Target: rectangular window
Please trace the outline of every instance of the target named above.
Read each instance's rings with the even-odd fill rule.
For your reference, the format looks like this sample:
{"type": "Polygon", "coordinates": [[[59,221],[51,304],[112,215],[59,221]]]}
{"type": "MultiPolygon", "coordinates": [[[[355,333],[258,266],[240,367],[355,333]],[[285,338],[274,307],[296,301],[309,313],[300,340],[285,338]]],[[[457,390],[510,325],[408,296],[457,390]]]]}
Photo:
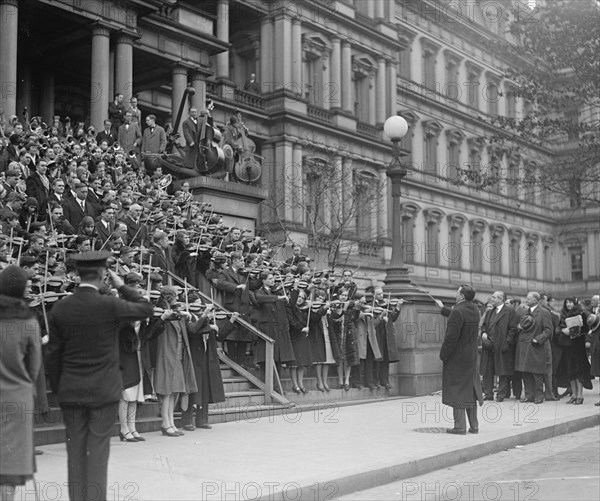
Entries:
{"type": "Polygon", "coordinates": [[[508,91],[506,97],[506,112],[505,114],[507,118],[516,118],[516,94],[512,91],[508,91]]]}
{"type": "Polygon", "coordinates": [[[433,222],[429,222],[426,227],[426,264],[430,266],[439,266],[439,251],[438,224],[433,222]]]}
{"type": "Polygon", "coordinates": [[[552,250],[550,246],[544,246],[543,260],[544,258],[544,280],[549,281],[553,280],[552,254],[552,250]]]}
{"type": "Polygon", "coordinates": [[[472,271],[477,272],[482,272],[483,266],[483,234],[478,231],[474,231],[471,235],[471,251],[470,255],[471,261],[472,271]]]}
{"type": "Polygon", "coordinates": [[[486,93],[485,97],[488,102],[488,113],[493,117],[498,117],[498,106],[499,94],[497,84],[493,82],[489,82],[486,88],[486,93]]]}
{"type": "Polygon", "coordinates": [[[579,281],[583,280],[583,254],[582,249],[579,247],[577,248],[570,249],[571,273],[571,279],[574,281],[579,281]]]}
{"type": "Polygon", "coordinates": [[[527,278],[532,279],[537,279],[537,268],[538,256],[537,258],[538,246],[533,242],[528,242],[526,250],[526,258],[527,278]]]}
{"type": "Polygon", "coordinates": [[[463,266],[461,265],[462,257],[462,228],[459,226],[455,226],[450,229],[449,238],[449,243],[446,255],[447,255],[448,263],[449,268],[454,269],[459,269],[463,266]]]}
{"type": "Polygon", "coordinates": [[[410,52],[409,48],[404,50],[400,51],[399,58],[399,76],[407,80],[411,80],[411,71],[410,56],[410,52]]]}
{"type": "Polygon", "coordinates": [[[502,275],[502,239],[499,235],[492,238],[490,245],[490,249],[488,253],[487,253],[490,260],[491,268],[491,273],[494,275],[502,275]]]}
{"type": "Polygon", "coordinates": [[[447,98],[453,100],[457,100],[459,96],[460,91],[458,83],[458,65],[447,61],[446,68],[446,85],[444,90],[447,98]]]}
{"type": "Polygon", "coordinates": [[[507,176],[507,193],[508,197],[514,198],[518,198],[518,189],[519,169],[519,165],[516,163],[509,163],[508,167],[507,176]]]}
{"type": "Polygon", "coordinates": [[[519,264],[520,266],[520,252],[519,241],[515,239],[510,241],[509,256],[509,272],[512,277],[519,277],[520,273],[519,264]]]}
{"type": "Polygon", "coordinates": [[[479,75],[472,72],[470,72],[468,76],[467,95],[467,104],[472,107],[478,109],[479,107],[479,98],[480,88],[479,75]]]}
{"type": "Polygon", "coordinates": [[[414,243],[414,227],[413,229],[414,222],[413,218],[407,217],[402,220],[402,247],[403,261],[406,263],[414,263],[415,261],[416,247],[414,243]]]}
{"type": "Polygon", "coordinates": [[[423,53],[423,79],[422,83],[427,89],[434,90],[436,89],[435,68],[435,62],[436,54],[430,51],[426,50],[423,53]]]}
{"type": "Polygon", "coordinates": [[[445,175],[452,181],[457,179],[459,174],[460,164],[460,144],[455,142],[449,144],[448,149],[448,164],[445,175]]]}
{"type": "Polygon", "coordinates": [[[425,155],[424,162],[424,170],[426,173],[434,175],[437,174],[437,136],[426,136],[425,141],[425,145],[424,151],[425,155]]]}

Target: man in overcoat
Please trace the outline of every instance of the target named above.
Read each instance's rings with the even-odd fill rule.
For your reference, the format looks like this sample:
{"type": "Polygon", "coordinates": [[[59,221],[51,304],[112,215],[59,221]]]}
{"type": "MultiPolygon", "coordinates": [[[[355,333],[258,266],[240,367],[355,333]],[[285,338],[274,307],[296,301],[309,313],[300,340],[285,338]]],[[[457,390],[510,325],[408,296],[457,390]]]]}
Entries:
{"type": "Polygon", "coordinates": [[[141,320],[154,314],[152,305],[141,297],[136,289],[125,286],[123,280],[112,271],[108,271],[111,281],[125,299],[99,294],[107,272],[106,261],[112,254],[108,251],[90,251],[74,255],[81,281],[74,294],[56,303],[51,312],[49,323],[50,338],[47,348],[47,370],[52,390],[56,395],[63,412],[67,441],[69,498],[73,501],[92,499],[107,499],[107,475],[110,441],[115,421],[117,407],[123,387],[119,361],[118,331],[120,322],[141,320]]]}
{"type": "Polygon", "coordinates": [[[142,140],[142,156],[145,154],[155,154],[164,153],[167,145],[167,137],[164,128],[156,124],[156,116],[151,114],[146,119],[147,126],[143,133],[142,140]]]}
{"type": "Polygon", "coordinates": [[[463,435],[467,433],[465,411],[469,421],[469,433],[478,433],[479,429],[477,414],[477,401],[481,406],[483,402],[480,380],[477,371],[478,336],[480,316],[478,308],[473,302],[475,295],[475,290],[467,285],[463,285],[457,290],[456,303],[448,318],[446,333],[442,345],[439,356],[443,363],[442,384],[442,403],[453,408],[454,427],[447,430],[448,433],[463,435]]]}
{"type": "Polygon", "coordinates": [[[497,396],[497,401],[501,402],[510,396],[509,381],[514,374],[515,352],[515,344],[518,320],[515,310],[505,304],[505,293],[501,291],[495,291],[491,297],[492,308],[486,312],[481,328],[481,335],[483,342],[488,341],[491,349],[484,348],[481,353],[481,374],[483,378],[483,388],[484,400],[493,400],[493,384],[495,375],[499,377],[497,396]]]}
{"type": "MultiPolygon", "coordinates": [[[[231,266],[221,270],[215,286],[216,289],[223,292],[223,306],[227,309],[233,312],[238,312],[245,320],[249,320],[250,306],[249,298],[250,286],[247,275],[245,276],[239,273],[240,269],[245,265],[242,252],[233,252],[231,256],[231,266]]],[[[249,354],[252,338],[241,325],[236,324],[234,329],[230,329],[230,332],[227,337],[227,353],[235,362],[246,365],[245,355],[249,354]]],[[[219,339],[225,339],[221,334],[219,339]]]]}
{"type": "Polygon", "coordinates": [[[515,369],[523,374],[523,380],[525,391],[525,397],[521,402],[534,402],[538,404],[543,403],[543,380],[546,369],[546,350],[545,345],[549,340],[552,334],[552,321],[550,313],[539,305],[540,295],[536,292],[529,292],[526,299],[526,304],[529,308],[529,312],[523,316],[520,323],[521,329],[518,335],[515,369]],[[531,318],[533,326],[526,326],[525,318],[531,318]]]}

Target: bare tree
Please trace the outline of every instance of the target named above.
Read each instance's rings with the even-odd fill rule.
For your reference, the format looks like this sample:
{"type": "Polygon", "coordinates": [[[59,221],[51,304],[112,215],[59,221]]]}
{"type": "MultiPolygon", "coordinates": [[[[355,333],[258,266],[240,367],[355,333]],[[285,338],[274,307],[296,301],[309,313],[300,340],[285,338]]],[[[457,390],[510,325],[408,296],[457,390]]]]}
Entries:
{"type": "Polygon", "coordinates": [[[382,248],[381,238],[386,229],[378,227],[379,197],[385,197],[385,185],[374,172],[361,165],[344,170],[340,157],[346,154],[346,146],[317,144],[313,138],[306,138],[303,145],[304,156],[302,165],[283,166],[283,183],[276,187],[277,193],[272,194],[264,203],[270,218],[262,225],[275,245],[291,241],[291,233],[305,234],[313,260],[334,269],[338,266],[346,264],[350,256],[359,253],[359,245],[364,255],[366,246],[372,245],[371,254],[382,248]]]}

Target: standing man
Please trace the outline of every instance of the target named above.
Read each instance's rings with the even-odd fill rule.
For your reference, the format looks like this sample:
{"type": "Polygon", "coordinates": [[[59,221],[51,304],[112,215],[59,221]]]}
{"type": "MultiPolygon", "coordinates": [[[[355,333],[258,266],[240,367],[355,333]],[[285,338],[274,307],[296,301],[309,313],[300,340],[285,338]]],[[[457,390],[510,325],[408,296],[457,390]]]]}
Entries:
{"type": "Polygon", "coordinates": [[[130,108],[128,109],[132,114],[132,123],[137,124],[141,131],[142,123],[142,111],[138,107],[138,101],[135,96],[130,99],[130,108]]]}
{"type": "Polygon", "coordinates": [[[118,128],[118,141],[124,152],[128,155],[133,151],[137,156],[139,153],[139,149],[142,142],[142,134],[139,126],[132,121],[132,114],[130,110],[125,113],[125,123],[118,128]]]}
{"type": "Polygon", "coordinates": [[[534,402],[538,404],[543,403],[543,381],[546,370],[546,351],[545,346],[552,334],[552,321],[550,313],[539,305],[540,295],[536,292],[529,292],[526,298],[526,304],[529,308],[527,313],[522,318],[519,325],[520,329],[516,351],[516,364],[515,369],[523,374],[523,380],[525,392],[525,397],[521,402],[534,402]]]}
{"type": "Polygon", "coordinates": [[[481,328],[481,336],[483,341],[488,340],[491,344],[491,349],[483,349],[481,353],[481,374],[483,378],[483,388],[484,400],[493,400],[493,384],[495,375],[499,377],[498,389],[496,399],[501,402],[510,396],[509,380],[514,376],[515,354],[515,344],[518,320],[515,310],[505,305],[506,295],[501,291],[496,291],[491,297],[492,308],[486,312],[481,328]]]}
{"type": "Polygon", "coordinates": [[[195,168],[198,154],[199,154],[199,144],[200,126],[197,114],[197,109],[194,105],[189,108],[189,117],[183,122],[182,127],[184,137],[186,144],[186,166],[189,168],[195,168]]]}
{"type": "Polygon", "coordinates": [[[142,156],[145,154],[160,154],[164,153],[167,144],[167,140],[165,130],[160,126],[156,125],[156,116],[152,114],[146,118],[147,126],[143,133],[142,144],[142,156]]]}
{"type": "Polygon", "coordinates": [[[108,120],[104,120],[104,130],[99,132],[96,136],[96,141],[99,146],[104,140],[110,148],[117,140],[117,130],[114,129],[110,120],[106,119],[108,120]]]}
{"type": "Polygon", "coordinates": [[[118,402],[123,388],[119,363],[118,329],[120,322],[136,321],[152,316],[153,310],[152,305],[143,299],[135,289],[127,287],[119,276],[107,270],[106,259],[112,255],[109,251],[89,251],[73,256],[82,282],[73,295],[57,303],[52,310],[49,323],[50,333],[46,366],[52,389],[57,397],[63,412],[67,440],[69,496],[70,500],[107,499],[107,471],[111,436],[114,426],[118,402]],[[123,299],[100,294],[107,271],[114,287],[118,289],[123,299]]]}
{"type": "Polygon", "coordinates": [[[480,380],[477,369],[478,334],[480,317],[479,310],[473,302],[475,295],[475,290],[467,285],[461,285],[456,294],[456,303],[449,315],[445,337],[439,355],[443,363],[442,384],[442,403],[449,406],[453,407],[454,427],[446,430],[448,434],[467,434],[465,411],[469,421],[469,432],[476,434],[479,430],[477,415],[477,401],[481,406],[483,402],[480,380]]]}
{"type": "Polygon", "coordinates": [[[112,124],[112,132],[116,135],[119,128],[124,122],[125,108],[123,104],[123,94],[117,93],[113,102],[110,103],[108,109],[108,117],[112,124]]]}

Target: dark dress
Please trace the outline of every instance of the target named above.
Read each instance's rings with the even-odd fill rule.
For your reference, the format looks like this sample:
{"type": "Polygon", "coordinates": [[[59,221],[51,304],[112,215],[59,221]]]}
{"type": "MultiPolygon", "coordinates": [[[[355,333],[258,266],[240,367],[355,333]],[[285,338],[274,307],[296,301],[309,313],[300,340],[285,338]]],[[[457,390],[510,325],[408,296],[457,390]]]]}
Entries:
{"type": "Polygon", "coordinates": [[[312,355],[312,364],[324,363],[327,361],[325,341],[322,318],[326,314],[327,310],[322,306],[319,310],[310,312],[309,327],[308,338],[312,355]]]}
{"type": "Polygon", "coordinates": [[[332,329],[329,331],[332,336],[332,346],[336,345],[339,356],[338,363],[345,362],[347,366],[355,366],[359,365],[358,347],[356,341],[356,323],[361,310],[354,309],[351,304],[345,311],[341,309],[333,311],[330,316],[332,329]]]}
{"type": "Polygon", "coordinates": [[[591,359],[591,366],[590,371],[592,376],[600,377],[600,324],[595,329],[589,332],[588,335],[590,339],[591,345],[590,349],[591,359]]]}
{"type": "Polygon", "coordinates": [[[295,357],[295,361],[287,364],[291,366],[302,367],[311,366],[313,358],[311,347],[307,334],[301,330],[306,327],[308,309],[300,309],[297,305],[299,290],[292,290],[290,294],[290,299],[286,308],[290,331],[290,336],[295,357]]]}
{"type": "Polygon", "coordinates": [[[566,361],[568,381],[579,380],[588,389],[592,388],[591,382],[590,367],[585,345],[587,330],[586,320],[587,316],[583,310],[581,305],[577,302],[570,311],[563,307],[561,314],[561,319],[559,325],[559,329],[566,328],[566,319],[582,315],[583,327],[570,327],[571,346],[567,348],[566,361]]]}

